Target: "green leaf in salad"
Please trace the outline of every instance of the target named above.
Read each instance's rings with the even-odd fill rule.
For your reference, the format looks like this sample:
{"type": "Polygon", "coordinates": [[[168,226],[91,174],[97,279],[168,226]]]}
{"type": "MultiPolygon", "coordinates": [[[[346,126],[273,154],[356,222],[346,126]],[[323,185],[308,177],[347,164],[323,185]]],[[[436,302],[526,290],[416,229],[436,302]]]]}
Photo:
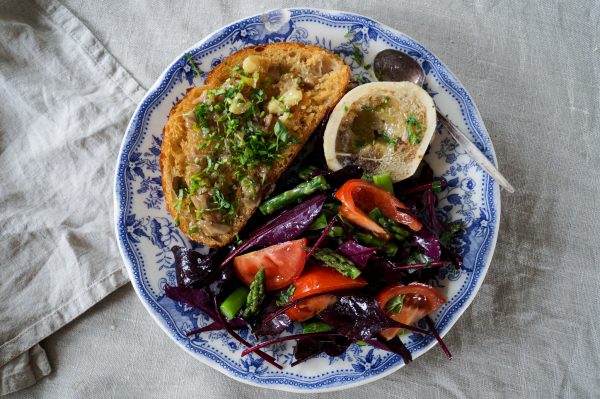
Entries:
{"type": "Polygon", "coordinates": [[[403,307],[405,295],[398,295],[394,297],[387,301],[385,308],[386,312],[392,315],[398,314],[402,309],[403,307]]]}
{"type": "MultiPolygon", "coordinates": [[[[415,250],[415,251],[412,252],[407,261],[408,266],[409,265],[416,264],[425,264],[425,268],[427,268],[429,264],[433,261],[433,259],[415,250]]],[[[408,273],[412,273],[417,269],[410,269],[409,268],[408,273]]]]}
{"type": "Polygon", "coordinates": [[[464,223],[460,221],[458,222],[452,222],[447,225],[447,229],[440,234],[439,239],[440,242],[443,246],[448,247],[451,245],[452,241],[464,228],[464,223]]]}
{"type": "Polygon", "coordinates": [[[307,334],[308,333],[323,333],[333,331],[333,328],[326,323],[321,321],[316,321],[314,322],[308,323],[303,326],[303,333],[307,334]]]}
{"type": "Polygon", "coordinates": [[[328,224],[327,217],[322,212],[317,218],[307,229],[307,230],[311,231],[320,230],[324,229],[328,224]]]}

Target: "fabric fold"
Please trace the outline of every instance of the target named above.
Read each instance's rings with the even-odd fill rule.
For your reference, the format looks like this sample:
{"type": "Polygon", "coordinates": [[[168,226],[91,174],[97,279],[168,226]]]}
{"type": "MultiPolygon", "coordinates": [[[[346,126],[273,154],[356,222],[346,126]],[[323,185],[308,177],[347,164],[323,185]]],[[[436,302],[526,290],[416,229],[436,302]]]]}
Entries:
{"type": "Polygon", "coordinates": [[[112,56],[85,26],[64,6],[55,0],[5,1],[0,11],[0,94],[3,100],[0,107],[0,252],[4,255],[0,267],[0,394],[13,392],[31,385],[51,372],[50,364],[39,342],[62,327],[129,280],[120,258],[113,227],[113,175],[118,150],[129,119],[146,91],[112,56]]]}

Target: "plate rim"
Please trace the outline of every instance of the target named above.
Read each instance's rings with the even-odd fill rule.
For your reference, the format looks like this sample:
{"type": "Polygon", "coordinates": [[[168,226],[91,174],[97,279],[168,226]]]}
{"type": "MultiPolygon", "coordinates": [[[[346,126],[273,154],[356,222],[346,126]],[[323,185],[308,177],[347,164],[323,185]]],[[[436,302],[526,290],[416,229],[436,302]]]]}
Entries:
{"type": "MultiPolygon", "coordinates": [[[[159,88],[171,69],[185,54],[197,49],[229,27],[240,23],[272,12],[289,11],[310,11],[332,15],[347,15],[361,18],[369,21],[398,35],[406,38],[426,49],[440,64],[450,78],[456,81],[472,104],[475,119],[479,121],[480,129],[485,135],[489,142],[488,150],[491,155],[493,164],[497,165],[497,159],[491,136],[488,132],[475,101],[462,83],[437,55],[412,37],[373,18],[353,12],[311,7],[287,7],[270,9],[262,13],[246,16],[225,24],[209,33],[200,40],[178,54],[167,66],[148,90],[136,107],[126,128],[117,156],[113,183],[114,219],[114,227],[120,254],[126,266],[128,275],[138,298],[154,321],[166,335],[187,353],[204,364],[239,382],[257,387],[299,393],[312,393],[329,392],[343,390],[374,382],[397,371],[405,366],[403,362],[380,373],[350,383],[316,388],[299,388],[294,386],[281,384],[275,385],[261,383],[239,377],[199,353],[191,351],[185,346],[183,342],[175,337],[163,322],[162,318],[143,297],[140,287],[136,284],[132,261],[125,251],[125,247],[119,232],[120,219],[123,210],[120,203],[120,187],[119,179],[125,147],[130,140],[130,132],[146,99],[154,93],[159,88]]],[[[444,337],[451,329],[469,307],[477,295],[484,281],[495,253],[495,249],[499,232],[501,211],[501,197],[498,183],[488,176],[492,186],[493,205],[496,216],[496,221],[489,246],[489,256],[480,272],[480,277],[473,288],[474,294],[465,300],[464,305],[453,314],[445,329],[440,335],[444,337]]],[[[437,342],[433,340],[416,353],[413,360],[428,352],[437,342]]]]}

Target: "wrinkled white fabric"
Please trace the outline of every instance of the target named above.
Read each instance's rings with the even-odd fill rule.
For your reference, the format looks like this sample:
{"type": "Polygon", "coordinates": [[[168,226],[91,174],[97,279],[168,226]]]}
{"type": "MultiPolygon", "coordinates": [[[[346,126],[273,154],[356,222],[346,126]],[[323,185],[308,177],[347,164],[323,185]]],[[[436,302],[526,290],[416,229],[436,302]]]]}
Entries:
{"type": "Polygon", "coordinates": [[[110,51],[112,55],[147,88],[177,54],[223,24],[269,9],[287,6],[306,6],[346,10],[370,16],[415,38],[439,56],[460,79],[475,100],[494,142],[501,171],[518,190],[513,196],[502,193],[502,210],[499,239],[490,269],[477,297],[445,339],[455,358],[449,362],[436,347],[404,369],[376,382],[347,391],[303,396],[251,387],[232,380],[186,354],[162,332],[142,306],[130,286],[117,291],[74,322],[44,341],[54,372],[16,397],[105,398],[112,397],[301,398],[595,398],[600,397],[600,304],[597,299],[600,286],[599,211],[600,183],[600,4],[588,1],[455,1],[418,0],[351,2],[335,1],[252,1],[98,2],[67,0],[66,4],[110,51]]]}
{"type": "Polygon", "coordinates": [[[76,317],[127,280],[115,241],[112,223],[112,191],[115,159],[127,122],[144,91],[108,53],[85,27],[63,6],[52,1],[2,1],[0,7],[0,255],[0,393],[7,393],[31,384],[51,371],[46,356],[38,343],[76,317]]]}

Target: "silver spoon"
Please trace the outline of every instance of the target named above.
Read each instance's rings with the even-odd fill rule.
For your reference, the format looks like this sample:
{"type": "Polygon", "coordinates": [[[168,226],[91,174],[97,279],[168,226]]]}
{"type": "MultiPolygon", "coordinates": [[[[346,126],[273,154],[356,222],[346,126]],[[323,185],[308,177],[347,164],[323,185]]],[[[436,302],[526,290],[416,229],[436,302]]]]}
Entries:
{"type": "MultiPolygon", "coordinates": [[[[377,54],[374,60],[373,68],[376,75],[382,81],[408,81],[416,84],[422,86],[425,80],[425,74],[419,63],[405,53],[391,49],[387,49],[377,54]]],[[[495,180],[510,193],[514,193],[515,189],[487,158],[470,140],[461,130],[444,116],[436,106],[437,118],[459,145],[464,148],[474,161],[478,164],[495,180]]]]}

